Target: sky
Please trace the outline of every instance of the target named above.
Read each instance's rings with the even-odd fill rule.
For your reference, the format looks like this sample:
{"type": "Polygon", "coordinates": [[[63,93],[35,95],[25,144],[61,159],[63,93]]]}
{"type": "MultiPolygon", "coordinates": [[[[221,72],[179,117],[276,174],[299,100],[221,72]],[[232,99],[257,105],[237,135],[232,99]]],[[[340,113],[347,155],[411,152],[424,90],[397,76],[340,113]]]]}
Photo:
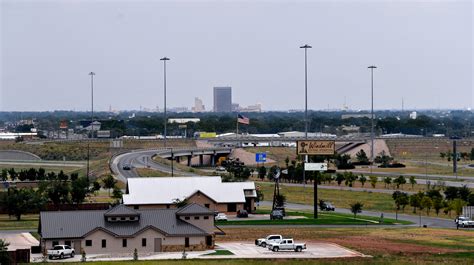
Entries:
{"type": "Polygon", "coordinates": [[[400,109],[403,101],[406,109],[465,109],[474,106],[473,65],[473,20],[474,6],[471,0],[419,1],[398,0],[360,1],[179,1],[94,1],[90,0],[48,1],[0,0],[0,111],[91,110],[90,72],[94,71],[94,110],[127,110],[163,107],[163,62],[158,59],[165,56],[171,59],[167,64],[167,107],[193,106],[195,96],[203,99],[206,109],[212,110],[213,86],[232,86],[232,101],[244,106],[261,102],[264,110],[304,109],[304,50],[298,47],[305,44],[313,46],[308,51],[308,108],[318,110],[343,108],[344,103],[353,110],[370,109],[371,83],[369,65],[377,65],[374,74],[374,109],[400,109]]]}

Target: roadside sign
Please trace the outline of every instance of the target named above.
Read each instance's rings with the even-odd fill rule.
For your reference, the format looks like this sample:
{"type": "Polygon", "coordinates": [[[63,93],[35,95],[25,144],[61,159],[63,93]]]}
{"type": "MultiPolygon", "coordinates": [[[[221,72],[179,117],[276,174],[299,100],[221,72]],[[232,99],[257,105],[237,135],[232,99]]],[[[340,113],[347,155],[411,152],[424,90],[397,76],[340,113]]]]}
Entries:
{"type": "Polygon", "coordinates": [[[297,155],[334,155],[335,151],[335,141],[333,140],[304,140],[302,141],[297,141],[297,155]]]}
{"type": "Polygon", "coordinates": [[[328,166],[327,163],[305,163],[304,165],[305,171],[327,171],[328,166]]]}
{"type": "Polygon", "coordinates": [[[259,163],[266,162],[266,153],[256,153],[256,162],[259,163]]]}
{"type": "Polygon", "coordinates": [[[286,174],[288,174],[288,169],[284,169],[286,170],[282,170],[281,173],[286,174]]]}

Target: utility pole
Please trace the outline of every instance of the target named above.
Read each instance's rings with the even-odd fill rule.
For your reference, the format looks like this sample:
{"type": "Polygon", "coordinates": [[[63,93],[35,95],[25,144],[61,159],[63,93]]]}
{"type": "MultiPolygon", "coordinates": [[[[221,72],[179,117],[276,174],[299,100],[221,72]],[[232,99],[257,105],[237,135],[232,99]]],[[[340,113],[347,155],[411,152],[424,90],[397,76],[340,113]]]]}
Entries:
{"type": "MultiPolygon", "coordinates": [[[[372,66],[367,67],[371,70],[371,162],[373,163],[374,161],[374,101],[373,82],[373,72],[377,67],[372,65],[372,66]]],[[[373,165],[370,167],[372,168],[373,165]]]]}
{"type": "MultiPolygon", "coordinates": [[[[90,72],[89,74],[91,78],[91,121],[90,125],[91,131],[91,138],[95,137],[94,136],[93,118],[94,112],[94,103],[93,105],[94,97],[94,89],[93,82],[95,74],[94,72],[90,72]]],[[[88,138],[87,151],[87,168],[86,172],[87,176],[87,180],[89,180],[90,170],[90,141],[88,138]]]]}
{"type": "Polygon", "coordinates": [[[169,58],[165,57],[164,57],[159,60],[163,61],[164,65],[164,145],[166,148],[167,140],[167,107],[166,103],[167,97],[166,84],[167,86],[166,79],[166,61],[170,60],[169,58]]]}

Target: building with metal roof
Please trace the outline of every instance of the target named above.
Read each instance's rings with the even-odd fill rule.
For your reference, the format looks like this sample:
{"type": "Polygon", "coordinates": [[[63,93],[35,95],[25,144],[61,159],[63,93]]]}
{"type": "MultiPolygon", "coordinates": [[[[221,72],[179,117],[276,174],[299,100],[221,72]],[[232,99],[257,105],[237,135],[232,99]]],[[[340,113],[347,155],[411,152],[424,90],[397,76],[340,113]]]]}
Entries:
{"type": "Polygon", "coordinates": [[[195,204],[190,204],[178,209],[141,209],[137,210],[121,205],[116,206],[108,210],[48,211],[40,212],[39,232],[41,236],[42,247],[49,249],[56,245],[63,244],[72,246],[78,255],[83,251],[89,254],[114,253],[133,253],[135,248],[140,252],[145,253],[167,251],[198,250],[213,248],[214,244],[214,223],[213,212],[202,206],[195,204]]]}
{"type": "Polygon", "coordinates": [[[126,194],[123,195],[123,204],[138,209],[161,208],[171,208],[175,207],[175,202],[185,200],[191,203],[195,203],[218,212],[223,212],[231,214],[244,209],[252,213],[255,209],[255,200],[257,196],[254,182],[223,182],[220,176],[211,176],[207,177],[201,176],[194,176],[192,177],[167,177],[145,178],[128,178],[127,184],[126,194]]]}

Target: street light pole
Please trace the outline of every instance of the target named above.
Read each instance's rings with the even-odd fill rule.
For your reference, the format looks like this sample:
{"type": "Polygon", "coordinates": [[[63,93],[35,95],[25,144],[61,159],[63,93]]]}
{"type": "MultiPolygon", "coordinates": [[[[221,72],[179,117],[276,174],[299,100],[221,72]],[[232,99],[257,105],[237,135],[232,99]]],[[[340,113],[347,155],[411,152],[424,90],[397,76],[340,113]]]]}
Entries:
{"type": "Polygon", "coordinates": [[[371,158],[372,164],[374,161],[374,109],[374,102],[373,97],[374,99],[373,86],[373,72],[377,67],[372,65],[367,68],[371,69],[371,158]]]}
{"type": "MultiPolygon", "coordinates": [[[[91,131],[91,137],[92,139],[94,135],[93,128],[93,120],[94,106],[93,102],[94,98],[94,88],[93,84],[95,72],[90,72],[89,74],[91,78],[91,121],[90,125],[91,131]]],[[[90,167],[90,142],[88,139],[87,152],[87,170],[86,175],[87,173],[87,178],[89,181],[90,167]]]]}
{"type": "MultiPolygon", "coordinates": [[[[306,44],[302,46],[299,47],[305,50],[305,112],[304,116],[305,126],[305,140],[307,140],[308,136],[308,128],[307,107],[307,49],[313,48],[310,45],[306,44]]],[[[317,207],[317,180],[315,180],[314,183],[314,218],[316,219],[318,218],[317,207]]],[[[305,159],[303,163],[303,180],[304,190],[305,188],[306,181],[305,174],[304,164],[308,162],[308,155],[305,155],[305,159]]]]}
{"type": "Polygon", "coordinates": [[[166,61],[170,60],[169,58],[165,57],[164,57],[159,60],[163,61],[164,65],[164,145],[166,148],[167,136],[167,111],[166,102],[167,98],[166,93],[166,61]]]}

